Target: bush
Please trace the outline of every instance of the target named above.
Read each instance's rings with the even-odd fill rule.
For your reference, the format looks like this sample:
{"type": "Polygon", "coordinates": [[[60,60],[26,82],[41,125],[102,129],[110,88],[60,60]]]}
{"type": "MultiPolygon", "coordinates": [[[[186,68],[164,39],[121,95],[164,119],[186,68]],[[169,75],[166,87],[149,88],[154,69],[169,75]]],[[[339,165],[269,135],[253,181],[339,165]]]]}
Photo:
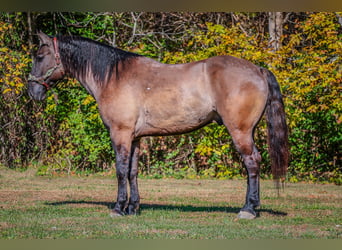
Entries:
{"type": "Polygon", "coordinates": [[[24,93],[25,81],[26,75],[31,61],[28,48],[25,46],[21,46],[20,49],[8,47],[6,41],[10,38],[14,28],[11,24],[0,21],[0,113],[0,162],[5,165],[12,168],[16,167],[20,167],[31,159],[36,157],[37,151],[36,149],[41,145],[41,141],[38,141],[35,135],[36,131],[34,127],[35,123],[40,119],[35,115],[42,109],[30,101],[24,93]],[[27,117],[32,117],[31,121],[35,122],[27,122],[27,117]]]}

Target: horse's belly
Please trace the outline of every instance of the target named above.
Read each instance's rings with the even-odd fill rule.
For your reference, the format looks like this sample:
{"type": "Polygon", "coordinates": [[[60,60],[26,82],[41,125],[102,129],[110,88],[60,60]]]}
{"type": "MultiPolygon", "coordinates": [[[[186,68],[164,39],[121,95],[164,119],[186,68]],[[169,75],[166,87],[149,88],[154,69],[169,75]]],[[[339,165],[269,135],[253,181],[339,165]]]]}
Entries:
{"type": "Polygon", "coordinates": [[[211,93],[210,89],[203,77],[198,75],[196,79],[192,74],[190,79],[183,74],[182,82],[175,83],[173,82],[164,82],[160,80],[159,84],[151,85],[151,87],[147,87],[143,95],[143,104],[141,107],[140,116],[137,125],[137,133],[141,135],[161,135],[180,134],[194,130],[212,121],[213,119],[213,110],[214,110],[211,93]]]}
{"type": "Polygon", "coordinates": [[[137,124],[137,128],[138,136],[155,135],[166,135],[179,134],[189,132],[199,128],[215,120],[216,112],[213,111],[212,108],[206,105],[202,105],[194,107],[192,106],[185,107],[182,105],[178,106],[174,106],[168,105],[167,107],[157,104],[145,109],[143,112],[141,119],[137,124]]]}

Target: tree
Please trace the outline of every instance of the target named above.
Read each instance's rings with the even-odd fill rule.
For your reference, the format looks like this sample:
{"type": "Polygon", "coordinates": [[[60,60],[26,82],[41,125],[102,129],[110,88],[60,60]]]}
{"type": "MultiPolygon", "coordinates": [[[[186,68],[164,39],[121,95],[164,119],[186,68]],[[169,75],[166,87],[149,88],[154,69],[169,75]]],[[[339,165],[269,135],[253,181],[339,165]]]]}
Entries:
{"type": "Polygon", "coordinates": [[[283,27],[284,23],[286,23],[291,13],[287,13],[284,18],[284,16],[283,12],[268,12],[268,29],[270,38],[269,41],[269,47],[274,51],[275,51],[279,50],[282,45],[283,31],[283,27]]]}

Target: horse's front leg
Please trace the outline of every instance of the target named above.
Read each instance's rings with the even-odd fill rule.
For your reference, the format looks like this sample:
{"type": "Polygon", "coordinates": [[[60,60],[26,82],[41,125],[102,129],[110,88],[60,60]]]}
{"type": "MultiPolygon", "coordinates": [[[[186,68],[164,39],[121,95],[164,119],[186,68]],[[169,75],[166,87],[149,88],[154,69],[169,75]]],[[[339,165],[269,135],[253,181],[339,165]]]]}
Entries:
{"type": "Polygon", "coordinates": [[[137,141],[133,141],[131,153],[131,158],[130,163],[129,174],[130,194],[129,204],[128,206],[127,213],[131,215],[137,214],[139,209],[140,198],[139,193],[137,180],[138,172],[138,166],[140,147],[140,140],[135,140],[137,141]]]}
{"type": "Polygon", "coordinates": [[[116,155],[116,171],[118,186],[117,201],[114,208],[111,212],[111,217],[125,215],[128,204],[127,183],[128,178],[129,174],[129,168],[131,155],[132,135],[132,131],[124,131],[117,129],[111,129],[110,131],[112,142],[116,155]]]}

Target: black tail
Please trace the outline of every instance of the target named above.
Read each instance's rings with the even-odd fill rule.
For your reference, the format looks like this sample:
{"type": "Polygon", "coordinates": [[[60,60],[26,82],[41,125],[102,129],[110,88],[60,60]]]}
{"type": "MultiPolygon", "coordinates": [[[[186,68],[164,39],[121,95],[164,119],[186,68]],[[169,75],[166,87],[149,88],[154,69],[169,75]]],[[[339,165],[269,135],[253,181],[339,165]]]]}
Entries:
{"type": "Polygon", "coordinates": [[[266,76],[269,88],[268,99],[266,110],[266,117],[268,132],[268,137],[269,153],[271,161],[271,166],[273,177],[279,185],[279,179],[284,178],[286,174],[289,160],[288,132],[288,130],[286,122],[284,106],[280,89],[279,85],[273,73],[266,69],[262,69],[263,74],[266,76]]]}

